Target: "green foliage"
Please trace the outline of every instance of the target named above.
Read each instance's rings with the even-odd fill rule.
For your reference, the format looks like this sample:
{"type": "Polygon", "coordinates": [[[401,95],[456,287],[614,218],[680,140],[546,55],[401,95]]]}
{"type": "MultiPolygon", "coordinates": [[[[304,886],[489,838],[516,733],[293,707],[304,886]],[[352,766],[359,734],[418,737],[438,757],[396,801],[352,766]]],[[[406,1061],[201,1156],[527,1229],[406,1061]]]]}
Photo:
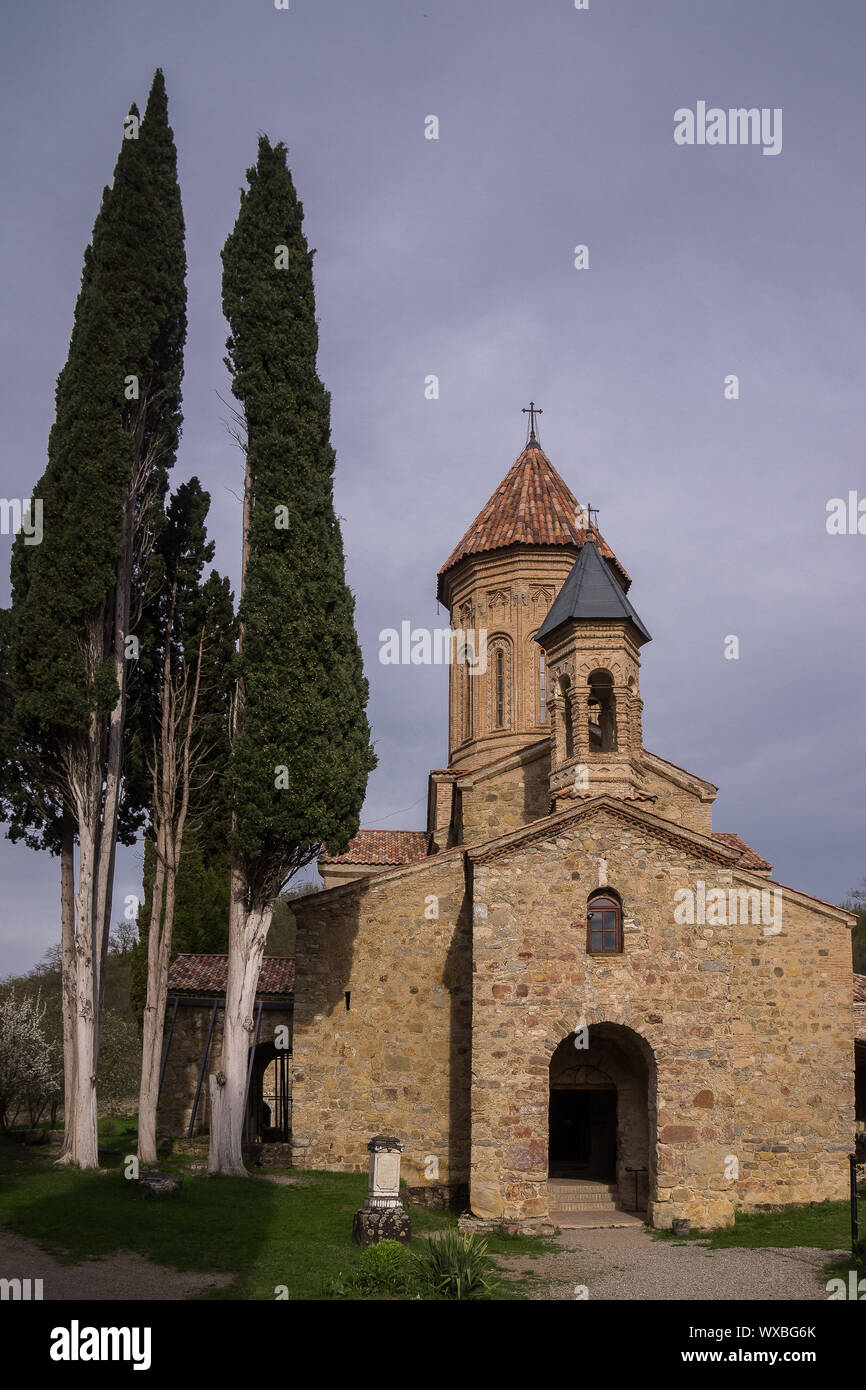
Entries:
{"type": "Polygon", "coordinates": [[[463,1301],[486,1299],[499,1287],[499,1281],[494,1274],[494,1262],[488,1253],[487,1241],[474,1234],[463,1234],[454,1230],[448,1230],[437,1239],[427,1238],[415,1258],[420,1276],[434,1294],[442,1299],[463,1301]]]}
{"type": "Polygon", "coordinates": [[[857,973],[866,974],[866,878],[860,884],[841,905],[856,916],[857,922],[852,934],[853,969],[857,973]]]}
{"type": "Polygon", "coordinates": [[[103,1017],[97,1079],[100,1105],[116,1106],[124,1102],[131,1102],[134,1108],[137,1101],[141,1066],[141,1047],[137,1030],[134,1021],[109,1009],[105,1009],[103,1017]]]}
{"type": "Polygon", "coordinates": [[[318,891],[313,883],[304,882],[292,885],[276,900],[272,919],[266,942],[264,954],[270,956],[293,957],[295,952],[296,930],[296,921],[292,908],[292,901],[318,891]]]}
{"type": "Polygon", "coordinates": [[[288,877],[315,857],[323,840],[338,853],[356,832],[368,774],[375,764],[365,710],[368,694],[354,623],[354,600],[345,582],[342,538],[333,503],[334,452],[330,443],[330,399],[315,370],[318,344],[311,253],[302,230],[303,213],[286,162],[286,148],[260,137],[257,166],[249,169],[236,224],[223,249],[223,308],[230,327],[227,362],[245,423],[251,511],[244,593],[240,607],[244,643],[238,667],[246,697],[243,727],[233,740],[230,768],[231,800],[237,814],[237,836],[253,900],[270,901],[288,877]],[[278,786],[277,767],[288,769],[288,786],[278,786]]]}
{"type": "MultiPolygon", "coordinates": [[[[149,483],[135,501],[139,533],[156,529],[180,430],[180,382],[186,329],[184,227],[162,73],[156,73],[138,139],[122,141],[111,190],[106,189],[85,258],[67,360],[57,380],[55,421],[49,437],[47,466],[33,494],[43,503],[44,541],[31,547],[19,534],[12,551],[12,609],[2,635],[4,699],[0,703],[0,755],[3,797],[10,836],[57,852],[59,811],[64,791],[60,750],[87,746],[91,713],[108,714],[119,696],[111,664],[111,619],[123,524],[125,490],[131,486],[133,461],[150,453],[149,483]],[[127,399],[126,382],[133,376],[138,380],[138,400],[127,399]]],[[[140,821],[140,811],[127,796],[120,832],[128,843],[140,821]]],[[[133,613],[148,581],[143,561],[134,575],[133,613]]]]}
{"type": "Polygon", "coordinates": [[[379,1297],[401,1299],[420,1297],[426,1287],[418,1269],[417,1261],[406,1246],[396,1241],[386,1240],[365,1249],[353,1269],[347,1274],[340,1273],[336,1278],[326,1281],[324,1291],[325,1297],[335,1299],[370,1298],[379,1297]]]}
{"type": "MultiPolygon", "coordinates": [[[[132,751],[130,767],[145,786],[141,798],[152,802],[153,744],[160,746],[165,661],[167,657],[174,689],[191,689],[198,673],[199,687],[192,747],[188,811],[178,869],[170,959],[184,952],[223,952],[227,951],[230,876],[229,817],[225,780],[229,748],[230,683],[237,629],[230,584],[213,570],[205,580],[203,571],[214,555],[214,544],[208,541],[205,523],[210,499],[196,477],[178,487],[166,511],[165,523],[157,542],[153,568],[158,580],[142,618],[143,640],[136,701],[130,713],[132,751]]],[[[138,916],[139,940],[133,951],[130,1001],[140,1022],[146,1000],[148,939],[156,864],[154,823],[152,818],[145,840],[144,901],[138,916]]]]}
{"type": "MultiPolygon", "coordinates": [[[[230,878],[230,862],[227,848],[228,828],[223,820],[225,836],[221,851],[210,848],[212,826],[185,833],[178,872],[171,954],[171,960],[184,953],[225,954],[228,949],[228,925],[230,878]]],[[[140,1025],[146,998],[148,937],[155,864],[155,854],[152,839],[145,839],[144,896],[138,915],[139,939],[132,949],[129,982],[131,1007],[140,1025]]]]}

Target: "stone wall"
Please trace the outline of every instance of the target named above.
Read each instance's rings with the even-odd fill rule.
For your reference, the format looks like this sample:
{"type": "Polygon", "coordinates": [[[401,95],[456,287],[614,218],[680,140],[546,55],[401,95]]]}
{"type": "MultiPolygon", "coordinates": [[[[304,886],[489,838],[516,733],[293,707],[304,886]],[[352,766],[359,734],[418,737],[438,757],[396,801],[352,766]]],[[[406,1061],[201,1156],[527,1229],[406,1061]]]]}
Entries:
{"type": "Polygon", "coordinates": [[[519,754],[507,761],[505,766],[477,772],[460,778],[457,784],[460,816],[458,844],[471,844],[513,831],[548,814],[551,800],[549,785],[550,761],[549,744],[542,744],[539,750],[519,754]]]}
{"type": "Polygon", "coordinates": [[[652,809],[653,813],[671,822],[708,835],[711,830],[712,802],[702,798],[698,790],[683,779],[685,785],[674,781],[661,769],[652,765],[645,754],[643,765],[643,790],[657,797],[652,809]]]}
{"type": "Polygon", "coordinates": [[[410,1187],[456,1190],[468,1181],[471,986],[469,925],[462,854],[452,849],[416,864],[297,902],[297,922],[293,1100],[293,1152],[295,1166],[331,1170],[367,1169],[367,1142],[376,1132],[394,1133],[405,1143],[401,1173],[410,1187]]]}
{"type": "MultiPolygon", "coordinates": [[[[851,1007],[843,1004],[842,961],[847,932],[839,913],[821,928],[833,987],[791,976],[785,1016],[792,1022],[801,992],[808,1039],[771,1070],[774,1087],[788,1086],[792,1099],[771,1108],[764,1081],[747,1068],[740,1029],[735,1057],[734,1010],[754,1029],[762,1046],[772,1044],[781,989],[772,956],[789,948],[776,942],[747,958],[735,957],[732,925],[679,924],[674,915],[677,889],[732,886],[731,862],[690,840],[666,835],[604,808],[474,862],[472,1209],[477,1216],[505,1220],[547,1217],[547,1120],[550,1055],[578,1025],[612,1024],[625,1044],[640,1049],[653,1076],[654,1098],[650,1218],[656,1227],[669,1227],[677,1216],[705,1226],[730,1224],[737,1204],[772,1185],[782,1203],[839,1196],[840,1150],[851,1141],[851,1007]],[[746,1115],[760,1118],[759,1129],[775,1134],[777,1148],[793,1143],[814,1112],[804,1165],[776,1153],[757,1188],[744,1142],[742,1165],[751,1187],[728,1175],[736,1148],[736,1126],[746,1115]],[[584,926],[586,897],[604,881],[621,892],[626,950],[611,958],[586,955],[584,926]],[[810,1097],[822,1092],[829,1098],[820,1108],[810,1107],[810,1097]]],[[[803,944],[793,952],[803,972],[809,947],[792,915],[790,943],[796,931],[803,944]]],[[[766,882],[736,874],[736,882],[766,882]]],[[[767,1136],[749,1134],[750,1145],[767,1136]]]]}
{"type": "MultiPolygon", "coordinates": [[[[852,970],[850,932],[839,920],[796,893],[763,880],[764,892],[780,891],[782,932],[766,934],[764,926],[741,922],[734,929],[732,987],[734,1014],[735,1140],[732,1150],[739,1162],[738,1196],[744,1210],[784,1202],[804,1202],[848,1196],[848,1155],[852,1148],[854,1127],[852,970]]],[[[734,883],[758,885],[759,877],[734,874],[734,883]]]]}

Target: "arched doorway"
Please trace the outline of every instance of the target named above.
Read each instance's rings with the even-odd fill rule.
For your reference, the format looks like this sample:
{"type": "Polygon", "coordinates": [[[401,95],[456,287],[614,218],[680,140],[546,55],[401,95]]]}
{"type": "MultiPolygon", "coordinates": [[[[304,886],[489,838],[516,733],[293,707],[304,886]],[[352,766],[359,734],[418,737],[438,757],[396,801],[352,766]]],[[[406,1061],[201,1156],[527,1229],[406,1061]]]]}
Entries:
{"type": "Polygon", "coordinates": [[[655,1059],[648,1042],[632,1030],[622,1025],[601,1022],[576,1031],[560,1042],[550,1061],[548,1176],[553,1182],[586,1182],[606,1185],[617,1204],[628,1210],[643,1210],[655,1185],[656,1139],[655,1059]]]}
{"type": "Polygon", "coordinates": [[[289,1143],[291,1124],[291,1096],[289,1066],[289,1055],[286,1049],[278,1049],[272,1041],[260,1043],[251,1051],[244,1135],[244,1144],[277,1142],[289,1143]]]}

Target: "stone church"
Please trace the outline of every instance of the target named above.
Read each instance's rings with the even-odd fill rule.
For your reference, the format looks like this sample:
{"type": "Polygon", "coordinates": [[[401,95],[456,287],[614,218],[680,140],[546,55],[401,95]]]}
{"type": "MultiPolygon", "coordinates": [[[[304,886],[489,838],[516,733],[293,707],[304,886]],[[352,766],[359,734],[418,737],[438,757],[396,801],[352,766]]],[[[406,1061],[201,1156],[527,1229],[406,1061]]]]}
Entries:
{"type": "Polygon", "coordinates": [[[361,830],[345,854],[319,860],[325,891],[297,901],[292,1074],[292,1149],[295,1165],[315,1169],[363,1169],[371,1134],[396,1134],[404,1143],[403,1174],[418,1199],[467,1203],[476,1218],[533,1225],[554,1218],[568,1183],[602,1183],[621,1207],[642,1210],[657,1229],[684,1218],[707,1228],[732,1223],[736,1209],[846,1197],[854,1125],[853,988],[850,913],[771,879],[771,865],[735,834],[711,828],[716,785],[644,747],[639,667],[651,635],[634,606],[629,574],[540,447],[533,426],[527,446],[438,573],[438,595],[455,630],[475,635],[474,657],[449,665],[449,763],[430,774],[425,831],[361,830]]]}

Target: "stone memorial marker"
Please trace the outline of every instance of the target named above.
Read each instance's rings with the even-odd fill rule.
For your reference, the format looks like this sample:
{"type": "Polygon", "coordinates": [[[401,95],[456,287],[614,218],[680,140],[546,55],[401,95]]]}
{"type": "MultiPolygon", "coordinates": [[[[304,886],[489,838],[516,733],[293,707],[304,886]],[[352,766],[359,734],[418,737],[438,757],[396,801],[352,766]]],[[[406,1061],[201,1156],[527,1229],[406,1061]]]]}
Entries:
{"type": "Polygon", "coordinates": [[[401,1202],[399,1193],[400,1175],[400,1158],[404,1145],[395,1136],[375,1135],[367,1145],[370,1155],[369,1188],[365,1206],[356,1212],[353,1221],[353,1237],[360,1245],[367,1246],[389,1239],[408,1244],[411,1240],[411,1221],[401,1202]]]}

